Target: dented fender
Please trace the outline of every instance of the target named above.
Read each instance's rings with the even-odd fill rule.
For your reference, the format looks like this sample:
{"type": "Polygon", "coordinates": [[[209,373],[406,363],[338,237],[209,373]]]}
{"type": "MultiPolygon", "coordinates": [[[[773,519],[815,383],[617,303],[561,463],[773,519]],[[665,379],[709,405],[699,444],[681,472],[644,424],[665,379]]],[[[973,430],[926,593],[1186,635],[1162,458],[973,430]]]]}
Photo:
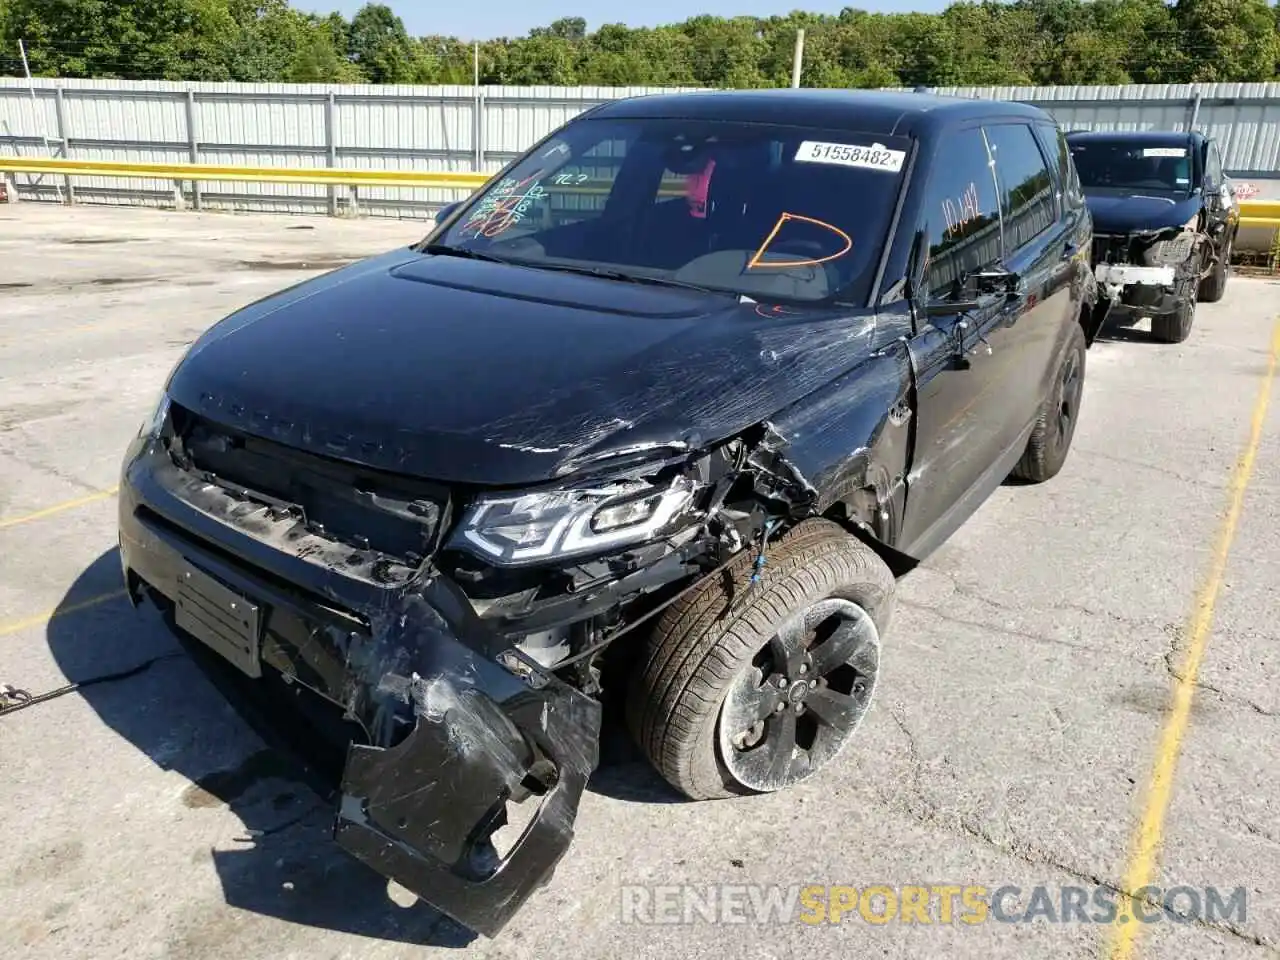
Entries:
{"type": "Polygon", "coordinates": [[[913,412],[911,366],[905,341],[893,341],[835,380],[774,417],[770,423],[786,440],[785,457],[821,494],[815,499],[814,512],[822,514],[838,513],[861,526],[887,546],[896,547],[905,501],[905,478],[910,456],[913,412]]]}

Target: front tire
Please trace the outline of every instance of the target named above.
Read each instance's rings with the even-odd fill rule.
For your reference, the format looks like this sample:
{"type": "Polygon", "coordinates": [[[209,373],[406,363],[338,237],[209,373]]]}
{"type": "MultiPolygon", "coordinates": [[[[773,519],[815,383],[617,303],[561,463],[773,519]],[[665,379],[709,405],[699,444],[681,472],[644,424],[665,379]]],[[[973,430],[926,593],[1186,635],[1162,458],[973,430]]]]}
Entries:
{"type": "Polygon", "coordinates": [[[880,639],[892,616],[896,585],[892,572],[874,551],[833,522],[814,518],[798,525],[769,547],[763,578],[745,597],[755,551],[746,550],[722,573],[667,608],[642,655],[628,694],[628,723],[637,742],[661,775],[687,798],[699,800],[782,790],[815,774],[833,760],[852,737],[871,704],[879,674],[880,639]]]}
{"type": "Polygon", "coordinates": [[[1230,260],[1234,239],[1227,241],[1223,251],[1212,272],[1202,282],[1198,291],[1199,301],[1207,303],[1217,303],[1223,298],[1228,280],[1230,260]]]}
{"type": "Polygon", "coordinates": [[[1186,298],[1180,301],[1174,311],[1168,314],[1153,316],[1151,323],[1151,334],[1153,339],[1159,342],[1170,344],[1183,343],[1189,336],[1193,325],[1196,308],[1196,297],[1190,293],[1186,298]]]}
{"type": "Polygon", "coordinates": [[[1083,330],[1079,324],[1074,324],[1067,347],[1060,362],[1049,390],[1043,402],[1034,428],[1022,457],[1011,473],[1014,478],[1032,483],[1042,483],[1057,475],[1065,463],[1078,421],[1083,393],[1087,347],[1083,330]]]}

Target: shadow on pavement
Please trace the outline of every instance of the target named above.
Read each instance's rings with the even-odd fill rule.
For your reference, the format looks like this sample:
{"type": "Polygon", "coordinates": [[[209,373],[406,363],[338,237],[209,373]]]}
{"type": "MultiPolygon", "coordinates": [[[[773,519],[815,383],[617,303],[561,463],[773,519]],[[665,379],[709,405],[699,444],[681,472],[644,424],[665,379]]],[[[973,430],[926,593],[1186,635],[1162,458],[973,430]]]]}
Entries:
{"type": "MultiPolygon", "coordinates": [[[[117,682],[84,685],[78,692],[107,726],[165,770],[176,772],[190,782],[181,800],[192,811],[226,806],[245,825],[233,848],[209,850],[228,906],[307,926],[404,943],[460,948],[476,940],[475,934],[422,902],[402,908],[388,897],[386,880],[342,851],[331,838],[332,808],[288,735],[263,743],[262,728],[231,706],[216,682],[218,658],[211,656],[212,673],[199,669],[189,650],[175,638],[157,610],[146,601],[135,611],[123,596],[90,609],[69,610],[87,598],[121,590],[119,552],[113,548],[84,570],[64,597],[47,628],[48,645],[61,671],[74,683],[155,661],[150,667],[117,682]]],[[[587,791],[619,801],[650,804],[688,802],[663,780],[635,746],[624,725],[621,695],[606,696],[600,763],[587,791]]]]}
{"type": "MultiPolygon", "coordinates": [[[[124,681],[85,686],[79,693],[108,727],[145,754],[163,770],[177,772],[190,781],[181,801],[194,811],[226,805],[246,827],[232,849],[209,850],[228,905],[273,918],[322,929],[411,944],[461,948],[477,939],[472,932],[421,902],[401,908],[387,896],[387,881],[340,850],[330,837],[332,815],[329,807],[310,787],[300,763],[286,753],[266,748],[183,651],[154,608],[145,603],[135,612],[123,597],[97,607],[54,616],[47,628],[47,642],[60,669],[73,682],[130,668],[157,656],[172,655],[124,681]]],[[[93,596],[120,589],[121,573],[117,550],[104,554],[80,575],[59,606],[60,611],[93,596]]]]}
{"type": "Polygon", "coordinates": [[[1138,317],[1128,311],[1115,313],[1109,317],[1099,332],[1095,342],[1099,343],[1112,342],[1137,342],[1146,343],[1151,342],[1150,334],[1145,330],[1137,329],[1138,317]]]}

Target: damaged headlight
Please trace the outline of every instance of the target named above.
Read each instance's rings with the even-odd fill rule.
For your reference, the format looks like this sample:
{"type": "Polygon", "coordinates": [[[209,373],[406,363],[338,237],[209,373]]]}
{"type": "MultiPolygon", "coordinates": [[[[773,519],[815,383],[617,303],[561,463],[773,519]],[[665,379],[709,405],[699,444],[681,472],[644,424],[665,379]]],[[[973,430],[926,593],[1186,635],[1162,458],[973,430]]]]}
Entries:
{"type": "Polygon", "coordinates": [[[607,483],[599,486],[510,495],[480,497],[468,508],[451,537],[451,547],[475,553],[498,565],[514,565],[586,555],[651,539],[688,506],[693,496],[693,483],[681,476],[664,488],[642,481],[607,483]]]}
{"type": "Polygon", "coordinates": [[[145,439],[153,439],[160,434],[168,417],[170,406],[170,400],[166,389],[162,391],[150,414],[143,422],[139,429],[138,437],[145,439]]]}

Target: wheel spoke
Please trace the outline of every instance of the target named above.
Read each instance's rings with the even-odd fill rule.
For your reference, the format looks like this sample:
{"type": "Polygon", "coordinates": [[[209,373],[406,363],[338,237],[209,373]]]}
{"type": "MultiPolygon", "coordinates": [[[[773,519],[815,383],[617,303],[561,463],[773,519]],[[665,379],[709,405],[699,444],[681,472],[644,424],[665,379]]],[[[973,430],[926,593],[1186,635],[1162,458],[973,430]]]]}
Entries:
{"type": "Polygon", "coordinates": [[[796,745],[796,715],[790,710],[776,716],[768,725],[764,747],[768,752],[770,762],[769,771],[769,779],[777,784],[785,782],[792,767],[796,745]]]}
{"type": "Polygon", "coordinates": [[[866,644],[866,631],[864,621],[845,620],[828,638],[810,651],[815,674],[819,676],[825,676],[844,664],[851,662],[866,644]]]}
{"type": "Polygon", "coordinates": [[[775,661],[774,669],[792,680],[799,676],[799,669],[804,660],[807,635],[804,615],[797,615],[791,617],[779,626],[777,633],[770,643],[770,649],[775,661]]]}
{"type": "Polygon", "coordinates": [[[865,703],[854,697],[834,690],[828,687],[812,690],[805,702],[809,711],[815,715],[821,724],[840,734],[852,729],[857,723],[865,707],[865,703]]]}
{"type": "Polygon", "coordinates": [[[778,696],[776,691],[763,681],[759,670],[753,668],[737,682],[726,699],[722,712],[721,722],[732,737],[748,730],[755,723],[773,715],[778,696]]]}
{"type": "Polygon", "coordinates": [[[778,700],[778,692],[766,684],[754,688],[744,692],[742,700],[744,715],[749,714],[748,726],[757,721],[766,719],[773,714],[778,700]]]}

